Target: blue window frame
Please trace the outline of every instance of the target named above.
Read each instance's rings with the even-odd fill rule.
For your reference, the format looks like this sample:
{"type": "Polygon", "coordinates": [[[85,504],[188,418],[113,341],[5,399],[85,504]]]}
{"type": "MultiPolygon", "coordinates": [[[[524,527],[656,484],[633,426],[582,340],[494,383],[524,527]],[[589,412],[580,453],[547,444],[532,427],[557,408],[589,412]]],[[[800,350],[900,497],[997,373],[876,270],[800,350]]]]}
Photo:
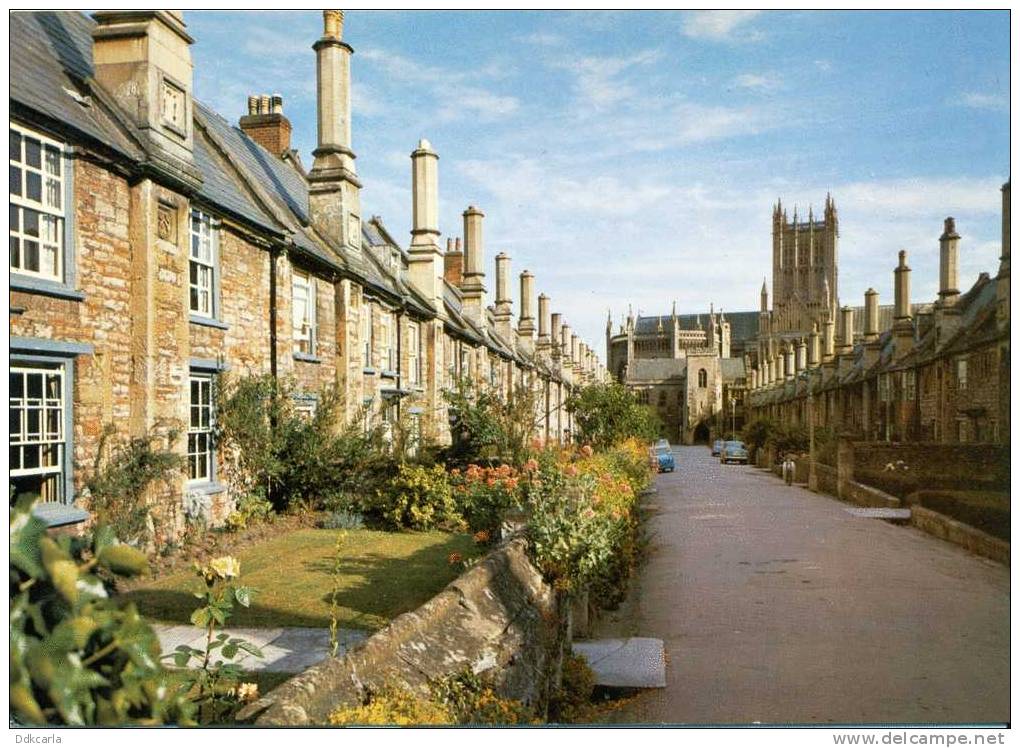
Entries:
{"type": "Polygon", "coordinates": [[[77,281],[74,230],[74,167],[71,148],[59,141],[18,123],[9,122],[9,249],[10,287],[15,290],[77,300],[83,299],[85,295],[76,288],[77,281]]]}
{"type": "Polygon", "coordinates": [[[188,297],[189,319],[192,323],[226,329],[227,326],[222,323],[220,246],[219,242],[221,225],[218,219],[198,208],[193,208],[190,217],[189,244],[189,276],[188,297]]]}

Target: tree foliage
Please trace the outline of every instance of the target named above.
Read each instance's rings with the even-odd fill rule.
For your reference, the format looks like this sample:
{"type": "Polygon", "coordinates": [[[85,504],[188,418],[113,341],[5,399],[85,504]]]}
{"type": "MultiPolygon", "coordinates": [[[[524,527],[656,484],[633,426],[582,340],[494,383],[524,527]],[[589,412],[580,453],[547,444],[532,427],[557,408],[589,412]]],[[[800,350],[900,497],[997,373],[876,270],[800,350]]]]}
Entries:
{"type": "Polygon", "coordinates": [[[463,379],[452,389],[443,393],[449,407],[452,443],[443,457],[450,466],[465,466],[472,463],[492,464],[501,463],[519,466],[528,459],[537,422],[536,395],[530,388],[517,386],[510,397],[504,397],[501,393],[476,387],[468,379],[463,379]]]}
{"type": "Polygon", "coordinates": [[[122,605],[109,598],[108,582],[116,576],[133,576],[146,571],[147,563],[143,552],[118,542],[111,528],[101,526],[90,538],[50,537],[43,522],[31,514],[31,505],[23,501],[10,512],[10,716],[23,724],[109,725],[189,723],[194,710],[159,663],[160,646],[157,636],[132,603],[122,605]]]}
{"type": "Polygon", "coordinates": [[[657,438],[661,430],[661,423],[655,412],[649,407],[638,403],[633,394],[622,384],[614,382],[588,385],[568,398],[566,408],[574,417],[575,441],[591,445],[596,448],[605,449],[631,438],[649,442],[657,438]]]}

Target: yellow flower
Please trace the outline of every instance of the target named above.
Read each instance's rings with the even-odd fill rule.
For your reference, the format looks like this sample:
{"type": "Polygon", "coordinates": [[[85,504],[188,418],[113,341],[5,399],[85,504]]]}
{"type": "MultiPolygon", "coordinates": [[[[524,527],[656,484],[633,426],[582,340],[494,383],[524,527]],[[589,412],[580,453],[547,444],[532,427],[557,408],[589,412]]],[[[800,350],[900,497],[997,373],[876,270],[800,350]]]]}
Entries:
{"type": "Polygon", "coordinates": [[[236,695],[238,700],[244,703],[252,702],[258,698],[258,683],[246,682],[238,685],[236,695]]]}
{"type": "Polygon", "coordinates": [[[239,576],[240,572],[240,564],[238,560],[231,556],[225,556],[214,559],[208,565],[220,578],[229,579],[239,576]]]}

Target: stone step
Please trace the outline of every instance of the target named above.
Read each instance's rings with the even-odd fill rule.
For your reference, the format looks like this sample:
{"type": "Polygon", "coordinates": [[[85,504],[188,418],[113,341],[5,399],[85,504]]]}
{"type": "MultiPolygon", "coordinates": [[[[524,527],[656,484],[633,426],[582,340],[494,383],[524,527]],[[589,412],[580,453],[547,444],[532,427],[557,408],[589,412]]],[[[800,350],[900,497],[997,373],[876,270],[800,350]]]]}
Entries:
{"type": "Polygon", "coordinates": [[[664,647],[662,639],[638,637],[624,639],[607,639],[572,642],[573,652],[584,657],[596,676],[596,685],[623,688],[666,688],[664,647]]]}
{"type": "Polygon", "coordinates": [[[844,510],[854,516],[865,518],[875,518],[887,520],[900,520],[909,521],[911,518],[911,510],[907,508],[867,507],[851,507],[844,510]]]}

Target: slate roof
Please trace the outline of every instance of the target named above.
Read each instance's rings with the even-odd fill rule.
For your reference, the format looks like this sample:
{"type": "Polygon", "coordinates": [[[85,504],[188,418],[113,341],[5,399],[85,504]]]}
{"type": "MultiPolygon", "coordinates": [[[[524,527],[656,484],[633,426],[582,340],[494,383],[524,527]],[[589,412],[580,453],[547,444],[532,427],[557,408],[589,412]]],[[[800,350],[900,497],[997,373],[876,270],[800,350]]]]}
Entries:
{"type": "Polygon", "coordinates": [[[103,145],[132,160],[140,160],[144,155],[137,141],[97,97],[92,97],[90,106],[81,105],[68,91],[85,97],[91,94],[87,81],[93,76],[91,31],[94,21],[79,13],[59,12],[27,12],[11,11],[9,15],[10,66],[9,75],[11,101],[44,115],[61,128],[70,128],[86,138],[103,145]]]}
{"type": "Polygon", "coordinates": [[[681,379],[685,376],[687,364],[686,359],[634,359],[628,363],[627,374],[627,381],[637,381],[650,380],[663,381],[673,379],[681,379]]]}
{"type": "Polygon", "coordinates": [[[740,379],[746,378],[746,372],[743,358],[730,357],[721,359],[721,370],[723,381],[728,382],[740,379]]]}
{"type": "MultiPolygon", "coordinates": [[[[731,329],[731,343],[747,340],[757,336],[759,323],[759,311],[744,311],[742,312],[724,312],[723,316],[730,325],[731,329]]],[[[665,332],[670,332],[672,321],[672,314],[659,316],[640,316],[635,321],[635,333],[640,334],[657,334],[660,321],[665,332]]],[[[686,314],[676,315],[681,330],[696,330],[701,329],[707,331],[708,327],[708,313],[701,314],[686,314]]]]}

